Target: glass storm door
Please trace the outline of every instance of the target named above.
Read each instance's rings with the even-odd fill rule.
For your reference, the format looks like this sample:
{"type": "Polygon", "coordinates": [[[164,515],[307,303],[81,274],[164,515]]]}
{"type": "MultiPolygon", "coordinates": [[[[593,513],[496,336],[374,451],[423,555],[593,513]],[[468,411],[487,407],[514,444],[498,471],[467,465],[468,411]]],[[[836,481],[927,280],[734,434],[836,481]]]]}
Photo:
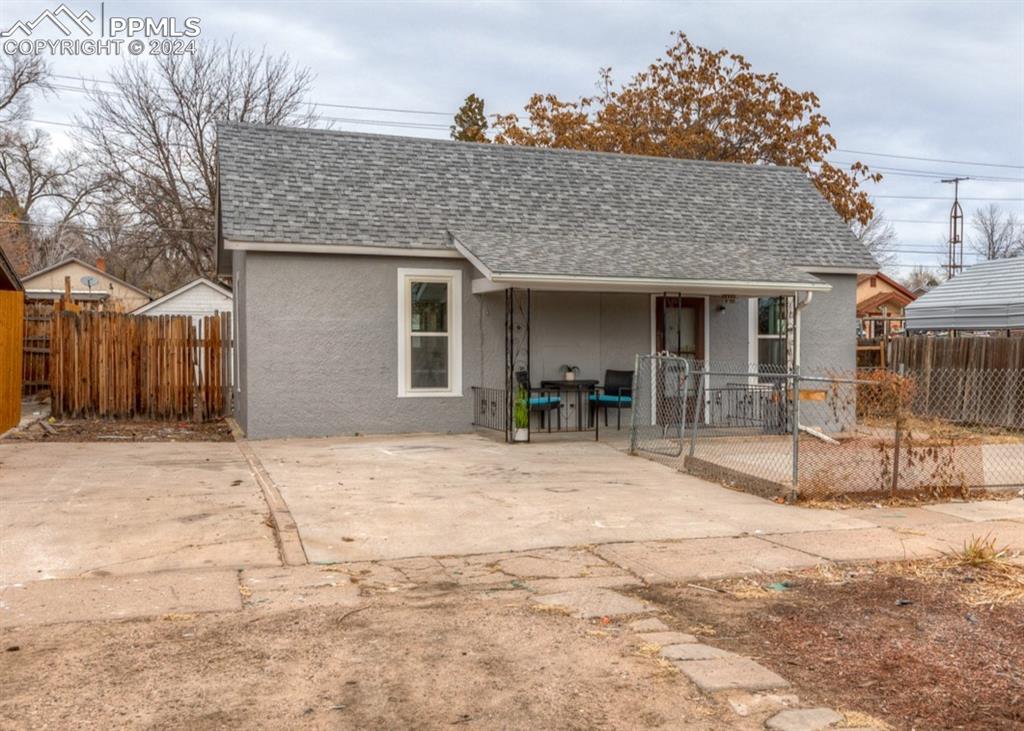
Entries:
{"type": "MultiPolygon", "coordinates": [[[[704,299],[675,296],[657,296],[655,300],[655,318],[656,324],[655,343],[657,352],[664,352],[691,360],[703,360],[705,356],[704,349],[704,299]]],[[[695,382],[691,381],[684,406],[682,395],[683,386],[680,374],[674,369],[665,368],[657,380],[656,405],[655,411],[657,423],[663,425],[675,425],[680,423],[685,406],[688,421],[692,419],[695,405],[695,382]]]]}

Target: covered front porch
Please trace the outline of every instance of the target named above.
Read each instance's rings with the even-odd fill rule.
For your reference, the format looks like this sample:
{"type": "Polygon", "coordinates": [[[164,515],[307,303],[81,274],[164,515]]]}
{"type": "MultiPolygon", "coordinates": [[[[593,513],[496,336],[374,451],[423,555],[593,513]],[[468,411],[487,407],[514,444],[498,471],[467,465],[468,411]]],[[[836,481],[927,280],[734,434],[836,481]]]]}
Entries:
{"type": "Polygon", "coordinates": [[[625,438],[632,419],[637,357],[655,352],[680,356],[697,364],[728,363],[751,372],[750,382],[709,384],[704,398],[745,401],[738,388],[763,393],[756,376],[759,370],[792,366],[799,345],[801,312],[816,292],[832,289],[826,283],[694,283],[671,289],[657,283],[496,282],[484,277],[473,281],[472,296],[480,299],[482,313],[481,383],[471,385],[474,428],[509,442],[562,438],[567,434],[595,440],[625,438]]]}

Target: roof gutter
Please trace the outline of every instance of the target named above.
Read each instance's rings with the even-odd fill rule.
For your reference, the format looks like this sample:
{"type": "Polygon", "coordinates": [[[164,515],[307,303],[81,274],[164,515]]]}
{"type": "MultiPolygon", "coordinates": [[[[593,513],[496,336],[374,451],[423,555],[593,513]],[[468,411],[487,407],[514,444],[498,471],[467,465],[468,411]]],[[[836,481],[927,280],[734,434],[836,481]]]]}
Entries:
{"type": "Polygon", "coordinates": [[[753,295],[783,293],[788,294],[794,291],[831,291],[831,285],[823,282],[773,282],[763,281],[613,277],[504,273],[487,274],[483,272],[492,286],[474,284],[473,291],[478,292],[503,288],[516,287],[536,289],[619,292],[662,292],[668,290],[699,294],[720,294],[753,295]]]}

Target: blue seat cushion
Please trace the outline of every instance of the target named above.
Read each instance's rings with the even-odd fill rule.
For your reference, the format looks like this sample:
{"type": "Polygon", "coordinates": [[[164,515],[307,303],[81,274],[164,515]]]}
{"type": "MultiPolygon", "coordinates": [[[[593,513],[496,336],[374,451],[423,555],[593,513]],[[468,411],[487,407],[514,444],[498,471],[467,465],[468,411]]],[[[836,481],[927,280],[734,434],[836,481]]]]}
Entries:
{"type": "Polygon", "coordinates": [[[595,402],[607,405],[630,405],[632,401],[631,396],[620,396],[608,394],[591,394],[589,398],[591,402],[595,402]]]}
{"type": "Polygon", "coordinates": [[[555,396],[538,396],[529,398],[529,406],[551,406],[560,404],[560,398],[555,396]]]}

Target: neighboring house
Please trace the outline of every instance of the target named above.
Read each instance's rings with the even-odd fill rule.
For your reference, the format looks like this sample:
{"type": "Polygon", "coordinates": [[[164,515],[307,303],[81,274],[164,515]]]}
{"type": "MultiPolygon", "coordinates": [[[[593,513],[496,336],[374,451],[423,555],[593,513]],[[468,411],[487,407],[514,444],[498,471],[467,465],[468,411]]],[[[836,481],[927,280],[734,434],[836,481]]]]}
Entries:
{"type": "Polygon", "coordinates": [[[72,300],[79,303],[95,303],[107,308],[129,312],[147,303],[152,299],[147,292],[107,272],[103,258],[98,260],[94,266],[79,259],[72,257],[23,277],[26,300],[54,300],[62,298],[65,291],[65,278],[70,277],[72,300]],[[87,284],[94,279],[94,285],[87,284]]]}
{"type": "Polygon", "coordinates": [[[903,331],[904,307],[916,299],[916,294],[895,280],[881,272],[872,274],[860,275],[857,279],[857,317],[862,323],[862,331],[866,338],[882,337],[884,328],[884,318],[891,318],[890,333],[903,331]]]}
{"type": "Polygon", "coordinates": [[[1,246],[0,248],[0,291],[23,291],[23,286],[12,264],[1,246]]]}
{"type": "Polygon", "coordinates": [[[581,379],[603,380],[607,369],[633,370],[636,354],[663,351],[738,365],[756,381],[756,362],[851,370],[856,364],[856,275],[877,272],[877,264],[804,174],[795,169],[310,130],[229,124],[218,126],[218,260],[221,274],[233,277],[238,368],[236,417],[253,438],[355,433],[472,431],[478,388],[512,391],[521,370],[533,386],[559,377],[562,364],[578,365],[581,379]]]}
{"type": "Polygon", "coordinates": [[[972,265],[953,278],[943,282],[906,307],[906,326],[908,330],[959,331],[1024,330],[1024,257],[988,261],[972,265]]]}
{"type": "Polygon", "coordinates": [[[196,322],[203,317],[221,313],[229,313],[233,311],[232,294],[230,290],[205,278],[198,278],[138,308],[131,314],[152,316],[167,315],[190,315],[196,322]]]}

